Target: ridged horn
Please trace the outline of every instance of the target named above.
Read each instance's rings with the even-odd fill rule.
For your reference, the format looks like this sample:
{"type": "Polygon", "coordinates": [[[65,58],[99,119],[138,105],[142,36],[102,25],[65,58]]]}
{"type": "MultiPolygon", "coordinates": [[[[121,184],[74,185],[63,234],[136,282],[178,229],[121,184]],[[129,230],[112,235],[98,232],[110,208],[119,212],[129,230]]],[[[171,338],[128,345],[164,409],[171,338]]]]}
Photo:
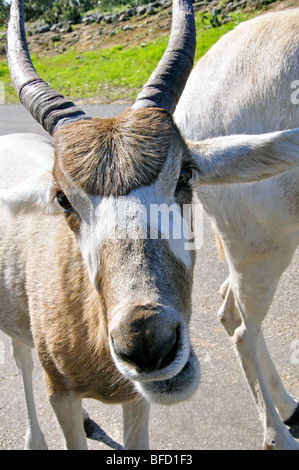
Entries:
{"type": "Polygon", "coordinates": [[[192,3],[191,0],[173,0],[172,28],[171,29],[170,39],[166,50],[159,63],[138,96],[133,106],[134,109],[146,107],[157,107],[162,108],[173,114],[192,68],[193,64],[196,45],[196,33],[192,3]]]}
{"type": "Polygon", "coordinates": [[[25,32],[23,10],[23,0],[12,0],[10,12],[10,18],[7,33],[7,55],[10,74],[13,86],[21,102],[31,114],[44,128],[52,136],[56,128],[74,121],[81,120],[89,118],[82,110],[53,89],[39,77],[32,63],[28,49],[25,32]]]}

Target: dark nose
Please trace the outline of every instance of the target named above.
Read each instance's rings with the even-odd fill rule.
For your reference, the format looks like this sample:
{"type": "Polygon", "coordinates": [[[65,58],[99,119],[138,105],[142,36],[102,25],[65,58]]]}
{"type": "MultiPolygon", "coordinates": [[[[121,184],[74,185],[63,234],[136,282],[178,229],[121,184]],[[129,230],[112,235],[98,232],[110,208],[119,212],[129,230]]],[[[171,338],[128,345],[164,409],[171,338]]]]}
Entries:
{"type": "Polygon", "coordinates": [[[121,319],[118,324],[110,333],[114,349],[120,359],[134,366],[138,373],[145,372],[152,372],[163,369],[174,361],[178,351],[180,340],[179,326],[177,322],[173,322],[168,318],[164,318],[163,314],[145,316],[143,311],[139,316],[135,314],[133,319],[128,315],[121,319]]]}

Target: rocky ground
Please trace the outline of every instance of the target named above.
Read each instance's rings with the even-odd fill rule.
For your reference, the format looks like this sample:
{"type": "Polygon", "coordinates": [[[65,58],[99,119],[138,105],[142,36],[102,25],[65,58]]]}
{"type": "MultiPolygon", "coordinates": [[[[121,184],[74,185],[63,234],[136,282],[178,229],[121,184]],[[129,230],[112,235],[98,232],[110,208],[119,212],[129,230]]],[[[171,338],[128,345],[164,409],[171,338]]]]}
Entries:
{"type": "MultiPolygon", "coordinates": [[[[30,51],[38,55],[42,54],[53,55],[64,52],[73,46],[80,52],[101,48],[108,48],[116,44],[121,44],[131,46],[139,46],[155,39],[169,34],[171,23],[171,2],[167,0],[158,0],[145,6],[141,6],[105,15],[96,13],[82,17],[81,24],[61,24],[49,25],[41,21],[26,24],[28,42],[30,51]]],[[[236,10],[251,11],[258,9],[265,11],[299,6],[299,0],[283,0],[272,2],[268,0],[214,0],[210,1],[202,1],[194,3],[195,12],[202,11],[211,13],[215,9],[229,17],[229,13],[236,10]]],[[[0,32],[0,56],[5,59],[6,49],[6,32],[0,32]]]]}

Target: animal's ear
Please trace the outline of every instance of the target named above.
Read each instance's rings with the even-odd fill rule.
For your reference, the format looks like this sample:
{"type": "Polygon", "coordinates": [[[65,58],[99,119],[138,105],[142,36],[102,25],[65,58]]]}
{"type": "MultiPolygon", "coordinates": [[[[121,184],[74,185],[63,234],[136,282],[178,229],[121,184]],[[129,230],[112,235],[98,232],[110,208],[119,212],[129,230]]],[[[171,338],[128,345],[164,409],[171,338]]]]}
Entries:
{"type": "Polygon", "coordinates": [[[215,138],[196,143],[194,142],[188,142],[187,144],[192,157],[198,184],[212,184],[247,183],[257,182],[277,175],[281,173],[295,168],[299,168],[299,129],[258,135],[239,135],[215,138]]]}
{"type": "Polygon", "coordinates": [[[31,178],[18,185],[8,189],[0,190],[0,204],[5,207],[13,215],[19,212],[42,212],[52,216],[62,211],[52,193],[53,182],[51,176],[47,175],[41,175],[37,178],[31,178]]]}

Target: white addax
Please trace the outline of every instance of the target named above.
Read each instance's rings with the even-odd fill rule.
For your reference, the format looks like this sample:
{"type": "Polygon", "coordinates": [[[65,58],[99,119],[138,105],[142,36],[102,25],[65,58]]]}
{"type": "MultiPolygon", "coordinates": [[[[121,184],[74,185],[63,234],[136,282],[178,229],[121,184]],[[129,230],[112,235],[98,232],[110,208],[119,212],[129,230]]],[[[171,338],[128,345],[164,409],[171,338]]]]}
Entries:
{"type": "MultiPolygon", "coordinates": [[[[290,425],[299,421],[299,410],[298,401],[286,392],[267,351],[263,337],[261,324],[269,309],[280,277],[289,264],[298,245],[299,237],[299,170],[297,169],[271,179],[253,184],[241,185],[200,186],[199,198],[211,220],[223,247],[229,267],[230,275],[221,288],[221,294],[224,300],[219,312],[219,317],[230,337],[240,361],[259,412],[264,431],[264,447],[268,449],[298,449],[298,445],[282,421],[290,425]]],[[[175,113],[175,120],[184,137],[188,139],[205,139],[222,135],[230,135],[234,141],[237,133],[262,134],[273,131],[273,138],[283,135],[276,131],[298,127],[299,119],[298,91],[299,87],[299,9],[294,9],[260,16],[239,26],[232,32],[224,36],[198,63],[190,76],[175,113]]],[[[298,159],[298,147],[281,140],[277,154],[291,154],[298,159]]],[[[267,150],[274,155],[275,149],[270,146],[267,150]]],[[[263,140],[263,135],[255,137],[257,142],[263,140]]],[[[290,131],[283,134],[288,136],[298,131],[290,131]]],[[[223,171],[226,165],[224,160],[223,171]]]]}
{"type": "MultiPolygon", "coordinates": [[[[0,328],[12,338],[15,357],[23,378],[28,415],[28,427],[25,444],[27,449],[39,449],[47,447],[37,420],[33,397],[31,348],[35,348],[43,368],[47,394],[61,428],[67,449],[87,449],[86,435],[95,436],[97,427],[82,410],[82,398],[93,398],[108,403],[123,403],[124,447],[128,449],[148,448],[149,402],[175,403],[190,397],[199,383],[199,367],[190,343],[188,327],[191,311],[192,284],[195,250],[186,250],[186,236],[177,239],[172,233],[166,240],[167,227],[161,223],[153,227],[138,209],[140,202],[148,212],[152,203],[176,209],[188,227],[192,227],[192,210],[184,214],[183,208],[192,204],[194,188],[201,184],[222,185],[214,192],[224,191],[222,184],[249,183],[272,177],[288,170],[298,168],[299,129],[269,134],[215,138],[201,142],[185,142],[175,124],[172,115],[191,69],[195,47],[195,29],[191,0],[175,0],[173,7],[173,25],[169,44],[163,57],[131,109],[112,119],[89,118],[85,113],[52,89],[38,76],[31,62],[25,38],[21,0],[12,0],[8,33],[8,60],[12,81],[22,103],[54,138],[54,143],[30,134],[0,137],[1,178],[0,183],[0,328]],[[132,209],[125,228],[111,214],[115,206],[132,209]],[[156,235],[152,237],[124,237],[122,233],[135,231],[137,221],[143,233],[156,235]]],[[[252,344],[257,331],[248,329],[239,314],[235,344],[252,344]],[[242,335],[247,328],[251,337],[242,335]]],[[[247,277],[257,277],[249,259],[247,277]]],[[[236,281],[228,284],[227,302],[231,297],[236,281]]],[[[253,289],[247,281],[244,289],[248,299],[253,289]]],[[[254,382],[253,367],[249,357],[251,378],[254,382]]],[[[257,303],[256,293],[250,302],[257,303]]],[[[244,191],[250,191],[251,185],[246,185],[244,191]]],[[[265,185],[274,184],[271,178],[265,185]]],[[[222,207],[228,199],[222,198],[222,207]]]]}

